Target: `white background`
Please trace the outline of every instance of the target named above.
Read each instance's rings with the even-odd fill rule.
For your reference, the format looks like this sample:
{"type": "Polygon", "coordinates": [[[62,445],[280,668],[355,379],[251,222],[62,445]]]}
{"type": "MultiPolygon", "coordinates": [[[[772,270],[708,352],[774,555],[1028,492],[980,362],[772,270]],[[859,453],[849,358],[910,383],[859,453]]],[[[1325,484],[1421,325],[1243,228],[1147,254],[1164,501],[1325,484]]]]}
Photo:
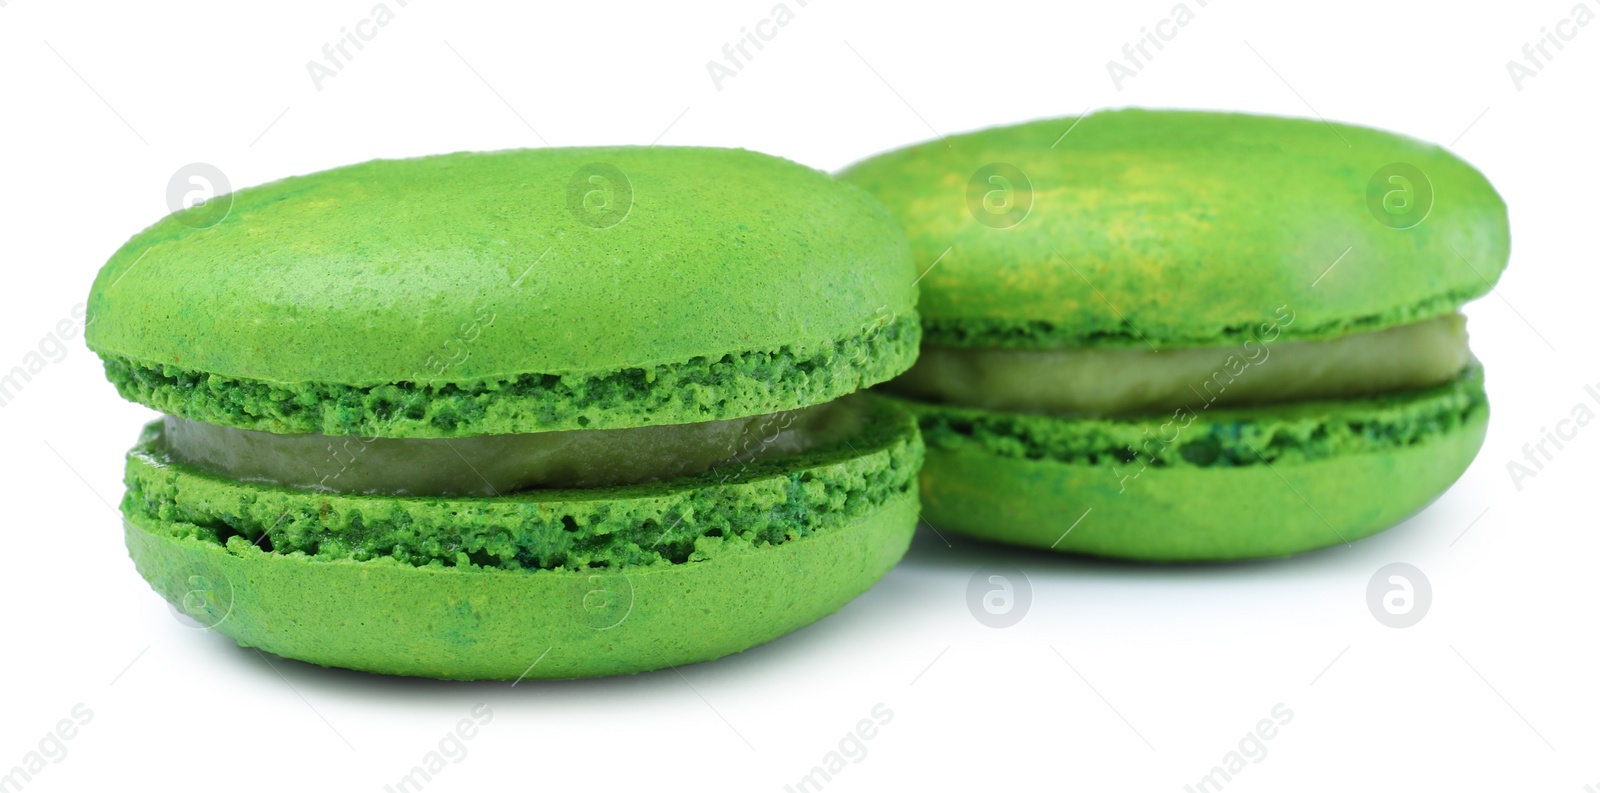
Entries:
{"type": "Polygon", "coordinates": [[[1280,702],[1294,718],[1226,790],[1579,790],[1600,784],[1595,493],[1600,426],[1586,427],[1518,491],[1506,465],[1581,402],[1600,412],[1582,386],[1600,383],[1594,312],[1595,132],[1600,20],[1585,26],[1519,91],[1505,64],[1572,12],[1574,0],[1464,4],[1188,2],[1196,18],[1119,92],[1105,63],[1171,12],[1173,0],[876,5],[814,0],[719,91],[706,71],[724,45],[772,14],[772,2],[489,5],[413,0],[319,92],[305,64],[372,11],[372,0],[302,3],[96,3],[0,0],[0,264],[5,268],[0,371],[22,363],[86,295],[95,270],[129,236],[167,212],[166,182],[185,163],[213,162],[237,187],[367,159],[525,146],[612,143],[744,146],[826,169],[936,134],[1120,104],[1235,109],[1371,124],[1451,146],[1490,177],[1510,205],[1515,253],[1497,294],[1468,307],[1475,352],[1486,364],[1494,413],[1485,449],[1460,482],[1421,515],[1377,538],[1281,562],[1152,568],[1020,552],[921,535],[901,567],[835,617],[728,660],[633,677],[564,683],[462,684],[376,677],[263,657],[179,622],[132,570],[116,514],[123,453],[151,412],[120,401],[78,336],[0,410],[4,436],[0,772],[20,761],[79,702],[95,715],[26,791],[135,787],[378,790],[397,781],[480,701],[495,717],[427,791],[496,787],[780,790],[797,782],[880,702],[894,717],[826,790],[1025,789],[1174,790],[1196,782],[1280,702]],[[1432,581],[1433,607],[1415,628],[1386,628],[1368,612],[1364,590],[1377,568],[1402,560],[1432,581]],[[1032,583],[1032,610],[1014,628],[988,629],[968,613],[966,584],[982,564],[1016,565],[1032,583]]]}

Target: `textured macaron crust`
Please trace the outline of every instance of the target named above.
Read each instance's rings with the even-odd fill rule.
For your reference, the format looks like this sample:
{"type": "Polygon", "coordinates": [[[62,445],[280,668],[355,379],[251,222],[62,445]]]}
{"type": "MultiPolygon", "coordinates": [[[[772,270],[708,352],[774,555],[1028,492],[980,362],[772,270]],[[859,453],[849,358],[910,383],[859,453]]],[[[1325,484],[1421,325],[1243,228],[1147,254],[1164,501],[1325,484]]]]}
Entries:
{"type": "Polygon", "coordinates": [[[924,517],[934,525],[988,540],[1095,555],[1153,561],[1206,561],[1279,556],[1347,543],[1386,529],[1423,508],[1463,473],[1483,443],[1489,413],[1480,368],[1475,365],[1452,383],[1427,390],[1328,402],[1308,402],[1139,419],[1069,419],[902,402],[921,416],[928,456],[921,474],[924,517]]]}
{"type": "Polygon", "coordinates": [[[845,169],[839,176],[872,192],[902,221],[921,268],[938,261],[921,280],[925,342],[944,346],[1044,348],[1098,346],[1196,347],[1239,343],[1275,307],[1288,304],[1299,316],[1285,338],[1324,338],[1422,320],[1449,312],[1489,290],[1508,260],[1509,236],[1505,205],[1480,172],[1438,146],[1381,131],[1320,121],[1220,113],[1128,109],[1039,121],[957,135],[880,155],[845,169]],[[1395,163],[1411,167],[1412,201],[1428,203],[1423,220],[1403,230],[1383,223],[1369,201],[1371,190],[1394,191],[1386,169],[1395,163]],[[1017,214],[998,222],[990,209],[1007,209],[1017,214]]]}
{"type": "Polygon", "coordinates": [[[319,665],[380,673],[450,679],[560,679],[633,673],[717,658],[761,644],[831,614],[876,582],[904,555],[917,520],[914,494],[832,532],[764,548],[735,537],[710,545],[699,562],[624,571],[513,571],[409,566],[392,560],[323,562],[311,557],[268,554],[241,540],[227,546],[176,534],[142,516],[126,523],[127,545],[138,569],[165,598],[198,621],[246,645],[319,665]]]}
{"type": "Polygon", "coordinates": [[[793,458],[648,485],[510,494],[499,498],[392,497],[317,493],[215,477],[161,457],[155,422],[128,457],[125,510],[127,544],[138,569],[157,591],[195,619],[247,645],[318,664],[385,673],[459,679],[565,678],[636,672],[713,658],[752,647],[831,613],[872,585],[905,553],[917,518],[916,472],[924,449],[911,418],[884,404],[874,428],[843,444],[793,458]]]}
{"type": "Polygon", "coordinates": [[[226,217],[207,227],[185,209],[139,233],[112,256],[90,290],[86,338],[125,397],[191,419],[265,431],[424,437],[685,423],[766,413],[822,402],[890,377],[910,364],[918,341],[913,262],[895,220],[868,194],[793,162],[742,150],[622,147],[466,153],[360,164],[236,191],[226,217]]]}
{"type": "Polygon", "coordinates": [[[885,314],[863,322],[858,334],[810,349],[796,343],[770,350],[614,371],[574,375],[528,374],[506,380],[430,385],[407,382],[368,387],[321,383],[280,384],[220,376],[174,366],[149,366],[102,352],[105,373],[123,397],[167,413],[209,423],[267,432],[403,438],[450,437],[549,430],[620,428],[740,418],[818,404],[887,379],[911,366],[917,355],[920,330],[915,312],[892,318],[885,314]]]}

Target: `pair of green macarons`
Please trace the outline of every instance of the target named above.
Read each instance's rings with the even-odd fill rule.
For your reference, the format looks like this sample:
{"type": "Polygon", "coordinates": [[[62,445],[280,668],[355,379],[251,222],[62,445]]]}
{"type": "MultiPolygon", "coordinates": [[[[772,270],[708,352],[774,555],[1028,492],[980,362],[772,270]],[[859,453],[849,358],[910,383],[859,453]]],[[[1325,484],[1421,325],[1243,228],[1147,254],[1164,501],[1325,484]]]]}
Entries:
{"type": "Polygon", "coordinates": [[[87,339],[122,396],[162,411],[127,457],[124,536],[138,570],[176,609],[244,644],[313,663],[386,673],[468,679],[564,678],[634,672],[723,657],[829,615],[875,582],[904,555],[917,521],[1001,542],[1144,560],[1214,560],[1290,554],[1373,534],[1421,508],[1459,476],[1481,445],[1488,407],[1457,308],[1490,288],[1508,257],[1505,207],[1480,173],[1436,147],[1362,128],[1231,114],[1126,110],[981,131],[890,152],[831,176],[777,158],[740,150],[622,147],[469,153],[355,165],[251,188],[160,220],[114,253],[91,288],[87,339]]]}

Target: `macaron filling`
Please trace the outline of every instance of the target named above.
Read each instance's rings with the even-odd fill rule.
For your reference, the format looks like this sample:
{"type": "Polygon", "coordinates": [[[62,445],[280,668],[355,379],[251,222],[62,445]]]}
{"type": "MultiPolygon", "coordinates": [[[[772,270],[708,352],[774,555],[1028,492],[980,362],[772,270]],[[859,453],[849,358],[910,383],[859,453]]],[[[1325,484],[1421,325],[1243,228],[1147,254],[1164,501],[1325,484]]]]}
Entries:
{"type": "Polygon", "coordinates": [[[525,490],[606,487],[688,476],[721,467],[794,456],[858,436],[867,418],[859,398],[847,397],[822,404],[765,415],[687,424],[424,439],[268,433],[205,423],[171,415],[164,416],[161,449],[175,461],[231,479],[331,492],[423,496],[496,496],[525,490]]]}
{"type": "Polygon", "coordinates": [[[1425,388],[1449,382],[1471,363],[1464,315],[1453,313],[1420,322],[1324,340],[1282,341],[1270,338],[1253,339],[1236,346],[1152,350],[1148,348],[1088,348],[1037,350],[925,346],[916,365],[886,387],[893,392],[934,402],[986,409],[1056,415],[1099,417],[1134,415],[1185,408],[1261,405],[1303,400],[1348,398],[1425,388]]]}
{"type": "Polygon", "coordinates": [[[913,417],[887,400],[866,394],[858,398],[862,420],[858,432],[812,451],[729,465],[697,475],[629,485],[578,489],[529,489],[492,496],[400,496],[339,492],[233,479],[172,458],[164,439],[165,421],[148,423],[127,459],[124,513],[145,529],[226,546],[230,553],[304,554],[319,561],[394,561],[413,566],[497,567],[510,570],[633,568],[700,560],[717,543],[736,542],[770,546],[852,525],[897,500],[913,497],[924,449],[913,417]]]}

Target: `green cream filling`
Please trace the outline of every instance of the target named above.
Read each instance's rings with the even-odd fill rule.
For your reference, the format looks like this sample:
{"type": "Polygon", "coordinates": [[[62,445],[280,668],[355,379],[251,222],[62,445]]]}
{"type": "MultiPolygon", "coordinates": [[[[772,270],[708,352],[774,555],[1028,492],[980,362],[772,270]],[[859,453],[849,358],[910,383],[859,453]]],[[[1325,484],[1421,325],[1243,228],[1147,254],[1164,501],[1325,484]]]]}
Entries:
{"type": "Polygon", "coordinates": [[[1330,339],[1310,341],[1247,340],[1237,346],[1172,349],[1093,348],[1042,350],[925,347],[916,365],[888,385],[890,391],[928,401],[991,410],[1090,417],[1136,415],[1185,408],[1261,405],[1307,400],[1347,398],[1425,388],[1449,382],[1471,363],[1464,316],[1455,313],[1416,323],[1330,339]]]}
{"type": "Polygon", "coordinates": [[[399,496],[339,493],[237,481],[173,459],[166,449],[164,421],[151,422],[127,458],[124,513],[146,531],[222,545],[232,554],[303,555],[319,561],[395,562],[406,565],[519,570],[618,569],[701,561],[713,557],[724,542],[771,547],[799,538],[841,530],[899,500],[916,501],[916,477],[924,450],[913,419],[884,399],[864,394],[861,431],[835,444],[790,456],[730,465],[694,476],[608,488],[526,490],[497,497],[399,496]]]}
{"type": "Polygon", "coordinates": [[[532,489],[608,487],[689,476],[724,466],[794,456],[859,436],[865,419],[859,399],[847,397],[829,403],[759,416],[688,424],[476,436],[451,439],[373,438],[311,434],[278,434],[214,425],[169,415],[164,418],[161,447],[173,460],[230,479],[342,493],[435,496],[492,496],[532,489]]]}
{"type": "Polygon", "coordinates": [[[1082,465],[1132,466],[1126,474],[1146,467],[1225,468],[1283,463],[1294,464],[1408,448],[1482,424],[1489,414],[1482,366],[1474,361],[1462,373],[1445,384],[1423,389],[1329,401],[1302,401],[1262,407],[1182,408],[1166,413],[1114,418],[1061,417],[1015,412],[1000,412],[906,400],[900,403],[917,415],[930,454],[972,448],[1002,458],[1082,465]]]}

